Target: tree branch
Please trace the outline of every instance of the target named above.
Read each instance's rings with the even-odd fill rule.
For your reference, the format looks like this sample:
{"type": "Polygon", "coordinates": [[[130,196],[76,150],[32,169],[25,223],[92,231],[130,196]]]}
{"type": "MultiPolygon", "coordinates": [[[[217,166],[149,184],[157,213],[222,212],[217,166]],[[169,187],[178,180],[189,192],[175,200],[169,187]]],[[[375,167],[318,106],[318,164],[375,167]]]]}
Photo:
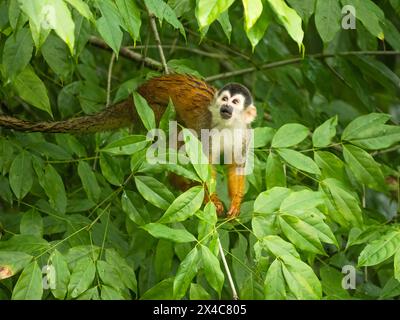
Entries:
{"type": "Polygon", "coordinates": [[[233,298],[233,300],[239,300],[239,297],[237,293],[229,267],[227,263],[222,245],[219,238],[218,239],[218,244],[221,257],[222,260],[227,274],[229,283],[231,287],[233,298]]]}
{"type": "Polygon", "coordinates": [[[162,65],[165,73],[168,74],[169,74],[169,72],[167,64],[163,50],[159,34],[157,28],[155,17],[156,16],[147,9],[149,8],[146,8],[149,16],[150,22],[151,27],[154,35],[155,40],[159,53],[162,65]]]}
{"type": "MultiPolygon", "coordinates": [[[[158,71],[162,69],[163,67],[161,63],[151,58],[145,57],[142,55],[138,53],[133,51],[126,47],[122,47],[120,50],[120,55],[131,60],[139,62],[143,62],[145,66],[151,69],[158,71]]],[[[112,50],[107,44],[107,43],[97,37],[91,36],[89,39],[89,43],[94,46],[104,50],[112,51],[112,50]]]]}
{"type": "MultiPolygon", "coordinates": [[[[228,72],[223,73],[212,76],[206,78],[205,81],[210,82],[218,80],[236,76],[254,72],[257,71],[271,69],[283,66],[299,63],[303,61],[303,58],[290,58],[292,59],[283,60],[265,64],[261,65],[259,68],[255,67],[250,67],[234,71],[228,72]]],[[[400,51],[350,51],[348,52],[341,52],[334,54],[325,54],[321,53],[309,55],[306,57],[317,59],[322,59],[334,57],[339,56],[356,56],[365,55],[369,56],[374,55],[400,55],[400,51]]]]}

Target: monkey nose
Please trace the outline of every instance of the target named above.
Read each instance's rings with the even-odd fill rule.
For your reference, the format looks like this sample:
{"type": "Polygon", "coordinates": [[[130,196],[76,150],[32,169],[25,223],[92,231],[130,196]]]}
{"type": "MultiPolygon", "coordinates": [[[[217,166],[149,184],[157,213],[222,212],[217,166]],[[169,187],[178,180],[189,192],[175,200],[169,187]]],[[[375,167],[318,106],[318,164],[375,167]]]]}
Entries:
{"type": "Polygon", "coordinates": [[[220,114],[223,119],[227,119],[226,120],[231,118],[232,117],[233,109],[231,106],[227,105],[223,105],[220,110],[220,114]]]}

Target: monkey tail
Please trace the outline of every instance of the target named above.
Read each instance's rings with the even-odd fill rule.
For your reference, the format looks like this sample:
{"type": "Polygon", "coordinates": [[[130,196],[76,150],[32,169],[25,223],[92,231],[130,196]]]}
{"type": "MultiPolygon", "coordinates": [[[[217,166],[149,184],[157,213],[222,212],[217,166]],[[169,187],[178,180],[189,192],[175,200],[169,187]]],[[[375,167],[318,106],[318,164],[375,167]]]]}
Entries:
{"type": "MultiPolygon", "coordinates": [[[[145,98],[155,113],[156,121],[159,121],[171,98],[172,99],[178,115],[184,124],[194,129],[199,130],[208,124],[208,108],[214,96],[215,89],[203,81],[192,76],[176,74],[172,74],[153,78],[144,83],[138,88],[138,92],[145,98]]],[[[0,115],[0,126],[18,131],[33,132],[65,133],[82,134],[114,130],[136,124],[139,117],[133,102],[132,98],[119,104],[111,106],[96,114],[68,119],[67,120],[50,122],[32,122],[4,115],[0,115]]]]}
{"type": "Polygon", "coordinates": [[[0,126],[3,127],[19,131],[32,132],[67,133],[79,134],[82,133],[90,133],[113,130],[132,125],[137,117],[132,101],[124,101],[126,102],[111,106],[96,114],[68,119],[63,121],[43,122],[34,122],[23,120],[10,116],[0,115],[0,126]]]}

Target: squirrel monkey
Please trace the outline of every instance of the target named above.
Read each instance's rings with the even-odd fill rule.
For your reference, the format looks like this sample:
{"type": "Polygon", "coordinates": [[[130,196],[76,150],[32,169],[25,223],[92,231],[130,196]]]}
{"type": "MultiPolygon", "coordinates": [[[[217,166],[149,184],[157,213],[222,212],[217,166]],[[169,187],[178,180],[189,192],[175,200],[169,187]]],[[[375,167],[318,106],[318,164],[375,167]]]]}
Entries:
{"type": "MultiPolygon", "coordinates": [[[[193,129],[200,137],[202,129],[214,129],[232,133],[237,129],[247,129],[256,116],[256,109],[253,104],[253,99],[248,89],[240,84],[232,83],[225,86],[218,91],[200,79],[188,75],[172,74],[153,78],[147,81],[136,90],[145,98],[155,113],[156,121],[160,120],[171,98],[175,108],[178,122],[188,128],[193,129]]],[[[97,114],[73,118],[61,121],[47,122],[34,122],[18,119],[10,116],[0,115],[0,126],[13,129],[19,131],[73,133],[78,134],[112,130],[124,127],[131,126],[139,121],[139,117],[135,109],[133,101],[131,99],[109,107],[97,114]]],[[[244,188],[245,178],[243,173],[244,163],[238,163],[234,160],[229,164],[228,177],[228,187],[231,200],[231,205],[227,213],[228,217],[233,218],[239,215],[240,207],[244,194],[244,188]]],[[[215,151],[216,146],[223,145],[221,152],[232,153],[240,146],[247,143],[247,137],[242,134],[236,134],[217,136],[211,136],[211,149],[215,151]]],[[[212,194],[208,197],[215,205],[219,214],[224,213],[224,207],[216,194],[212,194]]],[[[214,151],[210,156],[210,160],[220,155],[214,151]]],[[[214,176],[217,171],[213,170],[214,176]]]]}

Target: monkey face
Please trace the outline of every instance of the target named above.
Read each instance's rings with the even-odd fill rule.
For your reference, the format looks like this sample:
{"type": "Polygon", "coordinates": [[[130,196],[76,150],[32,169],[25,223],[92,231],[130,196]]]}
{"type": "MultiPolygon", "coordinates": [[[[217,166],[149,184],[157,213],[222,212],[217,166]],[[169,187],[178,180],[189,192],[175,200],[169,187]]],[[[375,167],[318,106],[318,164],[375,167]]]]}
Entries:
{"type": "Polygon", "coordinates": [[[256,109],[253,104],[251,95],[247,88],[239,84],[228,84],[217,93],[214,104],[211,108],[214,125],[220,125],[224,127],[242,127],[247,125],[255,119],[256,115],[256,109]]]}

